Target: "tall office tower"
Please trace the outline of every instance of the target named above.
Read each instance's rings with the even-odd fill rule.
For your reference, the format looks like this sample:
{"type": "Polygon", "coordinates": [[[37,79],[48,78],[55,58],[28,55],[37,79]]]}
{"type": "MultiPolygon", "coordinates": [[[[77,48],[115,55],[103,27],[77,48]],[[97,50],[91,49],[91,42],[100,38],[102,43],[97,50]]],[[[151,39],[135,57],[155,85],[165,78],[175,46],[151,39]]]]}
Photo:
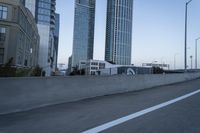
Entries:
{"type": "Polygon", "coordinates": [[[39,61],[38,63],[43,69],[46,73],[47,76],[50,76],[51,72],[54,71],[55,67],[54,48],[55,50],[54,43],[54,39],[55,21],[55,10],[56,0],[25,0],[25,5],[32,13],[35,18],[39,32],[40,37],[39,56],[39,61]]]}
{"type": "Polygon", "coordinates": [[[131,63],[131,58],[132,38],[132,22],[133,4],[133,0],[107,0],[107,17],[106,36],[105,56],[105,60],[112,63],[122,65],[130,65],[131,63]]]}
{"type": "Polygon", "coordinates": [[[95,4],[96,0],[75,0],[75,9],[74,28],[73,46],[72,59],[72,66],[70,67],[76,67],[78,64],[80,60],[93,59],[93,50],[94,36],[95,18],[95,4]]]}
{"type": "Polygon", "coordinates": [[[58,53],[59,38],[59,34],[60,20],[60,15],[56,13],[55,19],[55,23],[54,38],[54,55],[55,67],[57,68],[58,53]]]}

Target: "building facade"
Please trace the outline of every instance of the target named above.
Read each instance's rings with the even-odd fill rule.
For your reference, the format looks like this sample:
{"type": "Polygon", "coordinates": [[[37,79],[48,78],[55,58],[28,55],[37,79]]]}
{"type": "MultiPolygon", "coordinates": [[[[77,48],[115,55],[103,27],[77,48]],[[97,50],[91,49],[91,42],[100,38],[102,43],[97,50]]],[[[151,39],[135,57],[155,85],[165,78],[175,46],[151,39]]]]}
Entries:
{"type": "Polygon", "coordinates": [[[102,69],[116,67],[117,65],[110,64],[109,62],[98,60],[81,60],[80,62],[79,60],[79,65],[78,69],[81,70],[85,70],[85,74],[88,75],[97,75],[97,71],[101,70],[102,69]]]}
{"type": "Polygon", "coordinates": [[[145,74],[151,74],[153,73],[153,69],[148,67],[139,67],[131,65],[120,65],[112,64],[106,61],[98,60],[83,60],[79,62],[79,70],[85,70],[85,75],[128,75],[145,74]]]}
{"type": "Polygon", "coordinates": [[[69,76],[72,71],[72,57],[71,55],[68,59],[68,66],[66,74],[67,72],[67,76],[68,74],[69,76]]]}
{"type": "Polygon", "coordinates": [[[81,60],[93,59],[93,51],[94,37],[95,19],[95,6],[96,0],[75,0],[75,8],[74,27],[73,45],[72,58],[72,66],[69,67],[77,67],[79,63],[80,59],[81,60]]]}
{"type": "Polygon", "coordinates": [[[162,63],[164,64],[154,63],[142,63],[142,66],[145,67],[155,67],[165,69],[169,69],[170,67],[170,65],[168,64],[162,63]]]}
{"type": "Polygon", "coordinates": [[[39,32],[40,37],[39,54],[39,61],[38,61],[41,68],[46,72],[46,76],[50,76],[53,71],[55,71],[56,63],[55,56],[58,54],[55,54],[54,39],[54,34],[56,19],[55,10],[56,0],[24,0],[25,2],[24,1],[25,6],[29,9],[35,18],[39,32]]]}
{"type": "Polygon", "coordinates": [[[35,18],[36,4],[36,0],[23,0],[23,4],[28,8],[34,17],[35,18]]]}
{"type": "Polygon", "coordinates": [[[131,63],[131,59],[132,39],[132,22],[133,4],[133,0],[107,0],[107,16],[106,33],[106,37],[105,56],[105,60],[109,62],[111,62],[115,64],[126,65],[130,65],[131,63]]]}
{"type": "Polygon", "coordinates": [[[54,58],[55,66],[57,69],[57,64],[58,66],[57,62],[58,64],[58,53],[59,39],[59,31],[60,27],[59,29],[60,25],[60,15],[56,13],[55,18],[55,23],[54,38],[54,58]]]}
{"type": "Polygon", "coordinates": [[[26,8],[23,5],[21,0],[0,0],[0,64],[5,64],[10,61],[12,60],[12,65],[18,67],[34,67],[38,64],[38,60],[39,42],[40,38],[38,32],[37,26],[35,22],[34,18],[30,11],[26,8]]]}
{"type": "Polygon", "coordinates": [[[97,71],[97,74],[100,75],[133,75],[131,76],[135,75],[148,74],[153,74],[153,70],[152,68],[144,67],[139,67],[133,66],[129,65],[131,66],[120,66],[111,68],[101,69],[97,71]]]}

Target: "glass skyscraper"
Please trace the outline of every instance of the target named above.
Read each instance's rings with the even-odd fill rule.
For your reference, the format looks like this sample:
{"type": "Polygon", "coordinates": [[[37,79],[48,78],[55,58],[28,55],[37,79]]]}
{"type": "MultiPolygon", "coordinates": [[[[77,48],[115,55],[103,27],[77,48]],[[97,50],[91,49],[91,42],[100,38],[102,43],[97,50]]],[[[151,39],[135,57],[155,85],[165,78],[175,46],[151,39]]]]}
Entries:
{"type": "Polygon", "coordinates": [[[55,64],[56,58],[53,56],[58,55],[54,52],[56,52],[54,42],[54,34],[56,19],[55,10],[56,0],[25,0],[25,5],[32,13],[35,18],[39,32],[40,38],[39,55],[39,59],[38,63],[43,69],[46,73],[46,74],[48,77],[51,73],[51,71],[54,71],[56,62],[55,64]]]}
{"type": "Polygon", "coordinates": [[[130,65],[131,63],[131,58],[132,38],[132,22],[133,4],[133,0],[107,0],[107,16],[106,35],[106,39],[105,56],[105,60],[112,63],[122,65],[130,65]]]}
{"type": "Polygon", "coordinates": [[[73,43],[72,62],[72,67],[76,67],[79,63],[80,60],[93,59],[93,50],[94,36],[95,18],[95,4],[96,0],[75,0],[75,8],[74,27],[74,32],[73,43]]]}
{"type": "Polygon", "coordinates": [[[60,23],[60,15],[57,13],[56,12],[55,23],[54,38],[54,48],[55,52],[53,53],[55,53],[54,57],[54,61],[57,69],[58,52],[59,39],[59,35],[60,23]]]}

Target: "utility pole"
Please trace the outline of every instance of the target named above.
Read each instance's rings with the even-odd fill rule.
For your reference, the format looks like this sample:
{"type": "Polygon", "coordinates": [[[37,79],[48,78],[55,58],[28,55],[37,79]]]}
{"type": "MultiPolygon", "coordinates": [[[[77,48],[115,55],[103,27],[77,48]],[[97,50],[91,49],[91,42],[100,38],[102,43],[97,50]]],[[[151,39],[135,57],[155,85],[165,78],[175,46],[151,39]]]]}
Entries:
{"type": "Polygon", "coordinates": [[[185,50],[184,48],[185,59],[184,60],[185,64],[184,69],[185,67],[185,73],[187,70],[187,21],[188,11],[188,7],[189,3],[193,0],[188,0],[190,1],[186,2],[185,9],[185,50]]]}
{"type": "Polygon", "coordinates": [[[200,38],[200,37],[196,39],[195,40],[195,69],[197,69],[198,62],[196,61],[198,60],[197,57],[198,59],[197,54],[198,56],[197,52],[198,48],[197,47],[198,41],[200,38]]]}
{"type": "Polygon", "coordinates": [[[193,60],[192,62],[193,56],[192,55],[190,56],[191,62],[191,69],[193,69],[193,60]]]}

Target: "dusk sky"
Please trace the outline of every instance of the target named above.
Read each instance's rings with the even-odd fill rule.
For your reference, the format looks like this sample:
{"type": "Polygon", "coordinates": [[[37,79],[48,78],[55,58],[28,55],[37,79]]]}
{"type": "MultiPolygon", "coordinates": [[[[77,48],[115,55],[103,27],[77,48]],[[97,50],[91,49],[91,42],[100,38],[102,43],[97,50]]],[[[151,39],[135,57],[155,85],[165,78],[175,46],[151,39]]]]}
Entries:
{"type": "MultiPolygon", "coordinates": [[[[158,63],[165,63],[170,64],[170,68],[174,68],[174,55],[176,55],[176,68],[184,68],[184,28],[185,4],[186,0],[134,0],[133,21],[132,53],[132,64],[139,66],[143,63],[158,61],[158,63]]],[[[57,12],[60,13],[60,33],[59,52],[58,63],[68,64],[68,58],[72,53],[73,36],[74,14],[74,0],[57,0],[57,12]]],[[[105,40],[106,18],[106,12],[107,0],[96,0],[96,15],[95,30],[94,53],[94,59],[104,60],[105,52],[105,40]]],[[[200,37],[200,0],[193,0],[188,7],[188,65],[191,65],[189,56],[194,54],[195,39],[200,37]]],[[[199,61],[198,65],[200,68],[200,40],[199,43],[199,55],[198,53],[199,61]]],[[[194,57],[193,62],[194,64],[194,57]]]]}

